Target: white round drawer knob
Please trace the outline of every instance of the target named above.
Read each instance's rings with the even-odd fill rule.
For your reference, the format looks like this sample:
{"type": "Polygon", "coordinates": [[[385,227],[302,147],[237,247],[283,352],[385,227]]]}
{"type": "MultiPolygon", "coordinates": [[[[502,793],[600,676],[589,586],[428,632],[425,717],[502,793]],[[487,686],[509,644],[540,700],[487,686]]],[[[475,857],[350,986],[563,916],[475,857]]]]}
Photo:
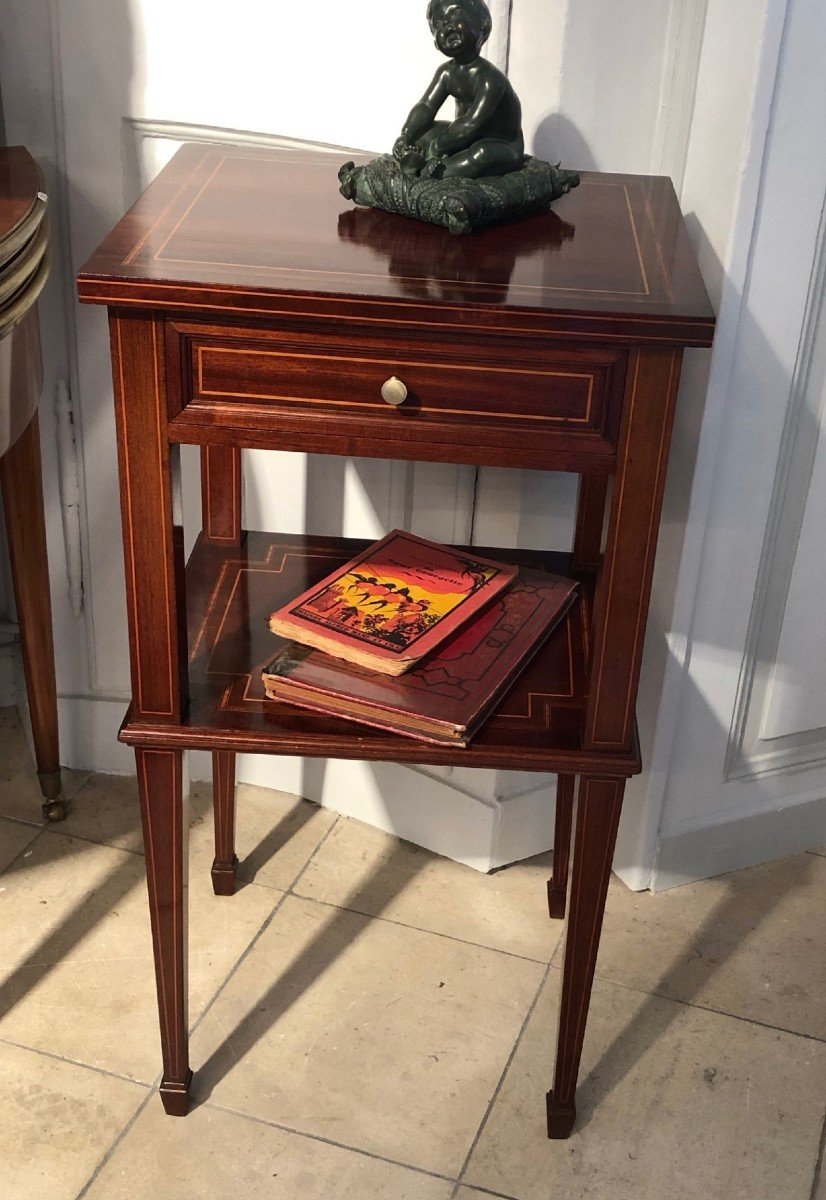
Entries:
{"type": "Polygon", "coordinates": [[[396,377],[391,377],[382,385],[381,394],[384,400],[389,404],[395,406],[399,406],[404,403],[408,396],[408,390],[404,383],[396,377]]]}

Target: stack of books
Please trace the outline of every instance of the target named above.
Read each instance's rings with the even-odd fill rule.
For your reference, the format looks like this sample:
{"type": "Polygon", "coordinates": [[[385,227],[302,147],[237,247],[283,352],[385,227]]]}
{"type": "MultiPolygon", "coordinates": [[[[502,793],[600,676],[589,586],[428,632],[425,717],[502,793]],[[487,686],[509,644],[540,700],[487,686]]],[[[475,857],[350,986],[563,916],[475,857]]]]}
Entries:
{"type": "Polygon", "coordinates": [[[557,626],[576,598],[576,583],[563,577],[492,561],[395,530],[273,614],[268,627],[287,642],[262,674],[267,695],[272,699],[438,744],[466,746],[512,683],[557,626]]]}

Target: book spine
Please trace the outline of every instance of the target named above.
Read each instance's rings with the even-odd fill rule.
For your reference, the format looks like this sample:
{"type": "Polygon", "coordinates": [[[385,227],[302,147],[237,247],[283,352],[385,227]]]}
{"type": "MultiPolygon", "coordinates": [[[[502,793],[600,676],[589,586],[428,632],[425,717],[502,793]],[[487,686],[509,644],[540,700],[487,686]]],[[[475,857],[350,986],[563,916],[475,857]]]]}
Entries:
{"type": "Polygon", "coordinates": [[[361,715],[357,717],[346,716],[328,709],[321,704],[314,704],[303,697],[299,698],[293,696],[287,689],[281,694],[264,679],[267,698],[273,700],[311,711],[327,717],[332,717],[351,723],[362,724],[381,731],[406,737],[413,740],[439,746],[466,747],[468,743],[465,738],[446,736],[442,738],[419,732],[414,732],[361,715]]]}

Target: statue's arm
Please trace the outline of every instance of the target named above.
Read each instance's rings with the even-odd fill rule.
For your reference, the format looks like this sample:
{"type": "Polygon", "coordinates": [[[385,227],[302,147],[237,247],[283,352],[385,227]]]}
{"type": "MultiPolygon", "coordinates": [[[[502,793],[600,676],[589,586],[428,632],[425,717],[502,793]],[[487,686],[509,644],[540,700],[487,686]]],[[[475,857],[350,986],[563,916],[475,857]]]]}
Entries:
{"type": "Polygon", "coordinates": [[[437,72],[424,96],[412,109],[403,127],[401,137],[408,144],[412,144],[432,128],[439,111],[449,94],[447,66],[443,66],[437,72]]]}
{"type": "Polygon", "coordinates": [[[438,139],[438,146],[433,148],[441,155],[450,155],[465,149],[484,136],[487,125],[495,113],[503,97],[508,82],[503,78],[491,77],[481,81],[475,100],[469,109],[462,116],[452,123],[438,139]]]}

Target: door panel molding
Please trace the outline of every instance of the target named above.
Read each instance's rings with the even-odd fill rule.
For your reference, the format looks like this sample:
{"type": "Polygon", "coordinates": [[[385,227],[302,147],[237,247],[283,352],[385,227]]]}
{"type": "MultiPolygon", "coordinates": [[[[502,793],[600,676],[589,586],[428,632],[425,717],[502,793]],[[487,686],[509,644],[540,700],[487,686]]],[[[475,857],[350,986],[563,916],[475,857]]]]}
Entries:
{"type": "Polygon", "coordinates": [[[826,200],[825,196],[809,289],[761,557],[725,761],[725,780],[826,765],[826,728],[803,729],[781,736],[765,736],[778,664],[778,649],[800,544],[800,538],[818,450],[824,451],[821,435],[826,408],[826,200]]]}
{"type": "Polygon", "coordinates": [[[685,175],[709,0],[672,0],[664,54],[664,67],[659,116],[654,133],[651,162],[651,172],[671,176],[677,195],[681,195],[685,175]]]}

